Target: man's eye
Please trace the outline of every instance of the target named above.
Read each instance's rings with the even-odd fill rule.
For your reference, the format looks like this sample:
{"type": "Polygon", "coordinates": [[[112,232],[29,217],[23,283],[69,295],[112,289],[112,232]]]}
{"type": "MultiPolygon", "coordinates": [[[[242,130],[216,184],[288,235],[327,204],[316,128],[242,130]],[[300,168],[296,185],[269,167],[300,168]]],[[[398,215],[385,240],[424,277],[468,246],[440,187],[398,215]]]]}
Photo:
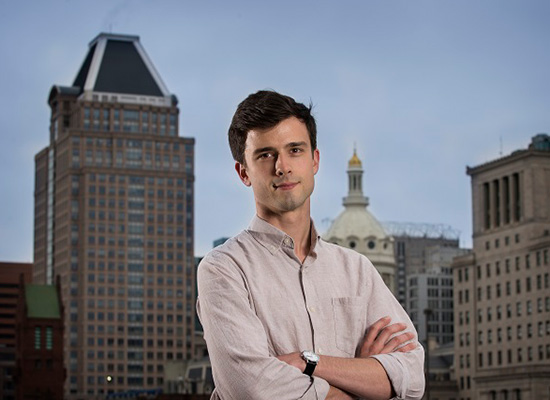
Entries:
{"type": "Polygon", "coordinates": [[[291,151],[291,153],[299,153],[303,151],[301,148],[292,148],[291,151]]]}
{"type": "Polygon", "coordinates": [[[270,153],[263,153],[258,156],[259,159],[264,159],[269,158],[273,155],[270,153]]]}

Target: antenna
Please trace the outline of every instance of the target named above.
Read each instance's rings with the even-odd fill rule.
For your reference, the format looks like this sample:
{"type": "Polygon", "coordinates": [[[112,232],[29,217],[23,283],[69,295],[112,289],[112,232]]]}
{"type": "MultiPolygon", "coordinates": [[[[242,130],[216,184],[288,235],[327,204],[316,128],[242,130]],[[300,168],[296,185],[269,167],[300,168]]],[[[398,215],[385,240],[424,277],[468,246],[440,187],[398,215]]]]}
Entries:
{"type": "Polygon", "coordinates": [[[503,154],[503,145],[502,136],[501,134],[499,138],[500,140],[500,155],[502,158],[503,154]]]}

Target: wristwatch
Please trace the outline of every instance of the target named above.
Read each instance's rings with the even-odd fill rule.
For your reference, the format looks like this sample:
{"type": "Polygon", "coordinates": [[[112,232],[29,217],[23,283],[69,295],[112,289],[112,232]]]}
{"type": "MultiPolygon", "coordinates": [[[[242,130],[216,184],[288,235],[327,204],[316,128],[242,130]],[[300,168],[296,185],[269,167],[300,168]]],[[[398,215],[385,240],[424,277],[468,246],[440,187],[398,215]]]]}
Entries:
{"type": "Polygon", "coordinates": [[[313,373],[320,359],[320,358],[317,354],[312,351],[311,351],[306,350],[301,352],[301,356],[304,361],[306,361],[306,367],[303,373],[311,377],[313,373]]]}

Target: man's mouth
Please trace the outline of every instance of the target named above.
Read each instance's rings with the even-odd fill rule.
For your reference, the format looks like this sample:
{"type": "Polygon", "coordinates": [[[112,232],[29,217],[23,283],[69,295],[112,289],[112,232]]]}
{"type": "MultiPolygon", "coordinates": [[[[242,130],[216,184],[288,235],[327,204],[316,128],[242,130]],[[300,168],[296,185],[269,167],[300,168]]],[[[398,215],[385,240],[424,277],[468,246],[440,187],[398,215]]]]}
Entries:
{"type": "Polygon", "coordinates": [[[273,184],[273,187],[277,190],[290,190],[297,186],[298,182],[284,182],[277,184],[273,184]]]}

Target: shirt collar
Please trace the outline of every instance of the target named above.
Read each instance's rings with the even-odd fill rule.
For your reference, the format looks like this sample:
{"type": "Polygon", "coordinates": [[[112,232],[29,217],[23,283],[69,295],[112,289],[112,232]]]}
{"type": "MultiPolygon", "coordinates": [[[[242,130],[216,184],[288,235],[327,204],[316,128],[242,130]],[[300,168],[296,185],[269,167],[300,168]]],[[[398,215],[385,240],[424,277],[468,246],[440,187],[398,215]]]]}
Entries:
{"type": "MultiPolygon", "coordinates": [[[[292,238],[284,232],[264,220],[257,215],[255,215],[249,225],[247,230],[255,240],[259,242],[263,246],[272,254],[275,254],[281,247],[294,248],[294,242],[292,238]]],[[[315,248],[318,243],[320,238],[315,227],[313,220],[311,220],[311,244],[310,255],[315,257],[316,255],[315,248]]]]}

